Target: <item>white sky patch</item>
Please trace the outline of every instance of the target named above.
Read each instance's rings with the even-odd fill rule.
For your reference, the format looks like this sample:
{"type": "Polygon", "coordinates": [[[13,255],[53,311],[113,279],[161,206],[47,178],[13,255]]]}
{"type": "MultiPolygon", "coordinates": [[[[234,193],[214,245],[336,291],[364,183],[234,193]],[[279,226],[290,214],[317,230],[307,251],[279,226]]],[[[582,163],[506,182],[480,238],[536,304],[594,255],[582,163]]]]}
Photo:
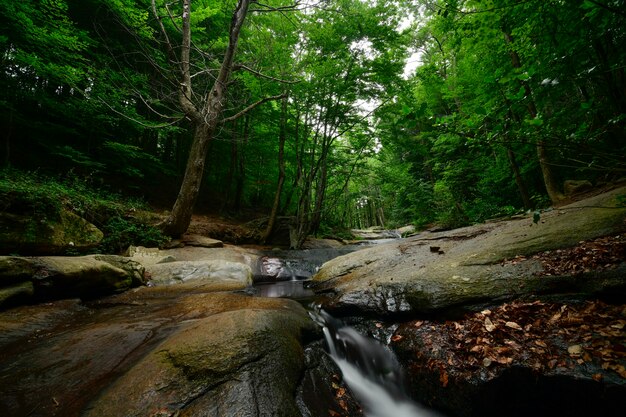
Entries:
{"type": "Polygon", "coordinates": [[[422,51],[416,51],[409,56],[405,63],[403,74],[403,79],[407,79],[414,75],[416,68],[422,64],[422,51]]]}

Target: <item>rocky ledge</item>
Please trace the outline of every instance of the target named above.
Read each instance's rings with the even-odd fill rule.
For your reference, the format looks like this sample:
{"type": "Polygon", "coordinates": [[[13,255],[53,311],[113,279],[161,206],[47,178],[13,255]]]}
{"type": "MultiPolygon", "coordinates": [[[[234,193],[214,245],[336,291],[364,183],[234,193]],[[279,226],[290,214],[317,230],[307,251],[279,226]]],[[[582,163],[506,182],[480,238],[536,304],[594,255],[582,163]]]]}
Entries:
{"type": "Polygon", "coordinates": [[[579,242],[604,236],[615,236],[626,231],[626,207],[619,205],[617,197],[626,194],[626,188],[624,187],[554,210],[544,212],[538,217],[529,215],[520,219],[494,222],[443,232],[424,232],[416,236],[352,253],[334,259],[324,264],[314,279],[316,292],[328,295],[324,308],[345,315],[358,314],[392,316],[481,310],[485,305],[491,305],[522,297],[538,296],[575,298],[606,297],[626,300],[626,267],[623,254],[608,267],[577,271],[560,270],[554,274],[546,274],[542,260],[532,256],[547,251],[576,246],[579,242]]]}

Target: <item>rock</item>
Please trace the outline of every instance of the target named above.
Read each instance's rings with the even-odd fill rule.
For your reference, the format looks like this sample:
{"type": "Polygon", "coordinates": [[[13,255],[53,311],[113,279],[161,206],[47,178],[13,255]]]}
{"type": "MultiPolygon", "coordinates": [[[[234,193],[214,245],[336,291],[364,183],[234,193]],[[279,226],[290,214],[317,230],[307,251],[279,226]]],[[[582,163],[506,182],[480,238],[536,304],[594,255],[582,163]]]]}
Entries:
{"type": "Polygon", "coordinates": [[[411,225],[409,225],[402,227],[395,230],[402,236],[406,236],[411,234],[415,232],[415,226],[411,225]]]}
{"type": "Polygon", "coordinates": [[[336,249],[344,247],[345,243],[340,240],[336,239],[327,239],[329,238],[324,239],[314,238],[309,237],[305,241],[301,249],[336,249]]]}
{"type": "Polygon", "coordinates": [[[57,217],[43,218],[37,218],[8,213],[0,213],[0,254],[49,255],[64,254],[69,250],[81,252],[97,246],[103,238],[103,234],[97,227],[71,212],[62,210],[57,217]]]}
{"type": "Polygon", "coordinates": [[[233,285],[238,288],[244,288],[252,284],[252,270],[248,265],[241,263],[222,260],[208,260],[206,261],[179,261],[147,266],[146,271],[149,275],[151,279],[151,284],[156,285],[164,285],[184,282],[201,280],[205,283],[218,285],[222,284],[226,284],[229,289],[233,289],[233,285]]]}
{"type": "Polygon", "coordinates": [[[587,180],[566,180],[564,183],[564,195],[569,196],[591,190],[593,186],[591,182],[587,180]]]}
{"type": "Polygon", "coordinates": [[[146,285],[145,268],[139,263],[126,257],[111,255],[93,255],[94,259],[106,262],[125,271],[132,278],[132,287],[146,285]]]}
{"type": "Polygon", "coordinates": [[[355,237],[362,239],[370,240],[383,239],[389,239],[400,238],[401,234],[395,230],[385,230],[379,227],[374,227],[367,229],[352,229],[351,232],[355,237]]]}
{"type": "Polygon", "coordinates": [[[222,241],[214,239],[209,238],[204,236],[198,235],[192,234],[194,235],[183,235],[182,240],[185,245],[201,247],[210,248],[220,248],[224,246],[222,241]]]}
{"type": "Polygon", "coordinates": [[[32,282],[28,281],[3,287],[0,287],[0,308],[20,304],[26,304],[32,300],[34,293],[34,288],[32,282]]]}
{"type": "Polygon", "coordinates": [[[336,258],[324,264],[314,278],[316,291],[329,293],[331,297],[325,304],[325,309],[377,314],[392,314],[478,308],[485,303],[494,303],[532,294],[565,293],[595,295],[613,293],[617,295],[626,293],[625,265],[617,269],[571,277],[538,277],[534,274],[542,270],[541,262],[531,259],[521,262],[501,263],[503,259],[511,259],[519,255],[528,256],[539,252],[577,245],[579,241],[617,233],[625,229],[626,208],[616,208],[616,196],[626,193],[626,188],[622,188],[569,205],[560,210],[543,213],[539,224],[534,224],[531,218],[472,226],[447,232],[432,233],[426,232],[401,241],[369,248],[336,258]],[[435,253],[428,249],[436,243],[440,249],[435,253]]]}
{"type": "Polygon", "coordinates": [[[130,246],[127,251],[126,255],[132,259],[132,260],[141,264],[145,266],[160,263],[172,262],[177,260],[176,256],[171,255],[167,255],[165,251],[163,251],[158,248],[147,248],[140,246],[130,246]]]}
{"type": "Polygon", "coordinates": [[[0,288],[6,300],[19,298],[26,302],[32,297],[38,301],[60,298],[81,297],[92,297],[126,290],[134,286],[142,285],[145,281],[143,277],[143,267],[130,259],[117,256],[92,255],[80,257],[38,257],[34,258],[0,257],[0,288]]]}
{"type": "Polygon", "coordinates": [[[154,416],[158,411],[162,415],[241,416],[300,416],[295,399],[295,393],[304,365],[303,351],[300,341],[301,334],[312,326],[303,308],[291,300],[271,300],[232,295],[215,295],[205,294],[197,305],[206,305],[241,304],[237,309],[218,312],[210,316],[186,323],[177,331],[142,358],[99,396],[89,407],[85,415],[90,416],[116,415],[123,416],[145,416],[148,410],[154,416]]]}
{"type": "Polygon", "coordinates": [[[123,258],[111,255],[107,261],[98,259],[99,255],[91,255],[82,257],[48,257],[32,258],[38,268],[33,278],[36,297],[42,299],[81,297],[93,297],[127,290],[138,283],[137,275],[142,268],[129,260],[120,259],[116,267],[111,263],[114,258],[123,258]],[[121,265],[127,265],[126,269],[121,265]]]}

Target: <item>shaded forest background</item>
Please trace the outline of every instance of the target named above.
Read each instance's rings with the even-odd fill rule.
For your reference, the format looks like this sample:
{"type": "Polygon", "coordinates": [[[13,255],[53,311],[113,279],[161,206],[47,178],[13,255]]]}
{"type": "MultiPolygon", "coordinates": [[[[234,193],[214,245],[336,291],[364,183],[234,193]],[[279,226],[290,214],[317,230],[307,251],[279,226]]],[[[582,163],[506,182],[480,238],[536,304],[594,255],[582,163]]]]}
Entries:
{"type": "Polygon", "coordinates": [[[246,211],[294,216],[299,237],[353,227],[416,225],[459,226],[558,203],[563,197],[563,180],[588,180],[595,186],[625,177],[626,73],[626,2],[619,0],[412,0],[291,0],[205,0],[164,2],[160,0],[0,0],[0,131],[3,195],[9,194],[17,179],[33,183],[49,178],[104,190],[124,198],[139,197],[158,208],[170,210],[177,197],[192,145],[203,120],[192,117],[182,97],[200,109],[220,87],[218,118],[210,135],[195,211],[233,215],[246,211]],[[219,78],[232,41],[233,23],[244,2],[248,6],[227,78],[219,78]]]}

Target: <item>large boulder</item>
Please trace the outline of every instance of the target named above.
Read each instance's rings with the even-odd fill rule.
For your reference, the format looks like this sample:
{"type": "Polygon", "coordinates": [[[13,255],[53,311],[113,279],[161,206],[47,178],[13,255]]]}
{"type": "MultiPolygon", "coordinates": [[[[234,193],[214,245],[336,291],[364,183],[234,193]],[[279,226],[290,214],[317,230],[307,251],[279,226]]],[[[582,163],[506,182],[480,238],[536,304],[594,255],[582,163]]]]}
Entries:
{"type": "Polygon", "coordinates": [[[139,361],[107,389],[88,407],[87,416],[117,415],[122,416],[169,415],[233,416],[300,416],[294,396],[304,367],[303,349],[300,343],[301,333],[307,329],[312,331],[312,324],[303,308],[294,301],[288,300],[251,298],[239,295],[202,294],[184,303],[195,305],[194,309],[223,306],[229,306],[206,317],[188,322],[139,361]]]}
{"type": "Polygon", "coordinates": [[[539,221],[535,223],[531,217],[518,220],[488,223],[447,232],[425,233],[406,239],[349,254],[326,262],[314,277],[316,291],[328,293],[330,300],[324,304],[327,309],[376,314],[391,314],[415,312],[430,312],[458,308],[478,308],[485,304],[500,302],[529,294],[564,293],[584,293],[588,295],[607,293],[626,295],[625,267],[601,272],[589,272],[575,278],[560,276],[537,276],[542,269],[541,261],[530,258],[522,262],[501,262],[520,256],[528,257],[536,253],[575,245],[580,241],[618,233],[625,230],[626,207],[618,207],[616,197],[626,193],[626,187],[541,214],[539,221]]]}
{"type": "Polygon", "coordinates": [[[40,219],[35,217],[8,213],[0,213],[0,254],[43,255],[50,255],[63,254],[70,250],[79,252],[97,246],[103,238],[103,234],[97,227],[71,212],[62,209],[58,215],[40,219]]]}
{"type": "Polygon", "coordinates": [[[155,264],[147,266],[146,271],[150,278],[151,285],[165,285],[195,281],[202,281],[203,284],[226,285],[228,289],[233,289],[244,288],[252,284],[252,270],[248,265],[241,263],[218,259],[216,260],[194,261],[179,261],[155,264]]]}
{"type": "Polygon", "coordinates": [[[83,297],[87,298],[124,291],[134,286],[142,285],[145,281],[143,277],[144,271],[143,267],[130,259],[117,256],[91,255],[80,257],[34,257],[30,258],[10,257],[0,257],[0,306],[8,305],[36,300],[40,301],[60,298],[83,297]]]}

